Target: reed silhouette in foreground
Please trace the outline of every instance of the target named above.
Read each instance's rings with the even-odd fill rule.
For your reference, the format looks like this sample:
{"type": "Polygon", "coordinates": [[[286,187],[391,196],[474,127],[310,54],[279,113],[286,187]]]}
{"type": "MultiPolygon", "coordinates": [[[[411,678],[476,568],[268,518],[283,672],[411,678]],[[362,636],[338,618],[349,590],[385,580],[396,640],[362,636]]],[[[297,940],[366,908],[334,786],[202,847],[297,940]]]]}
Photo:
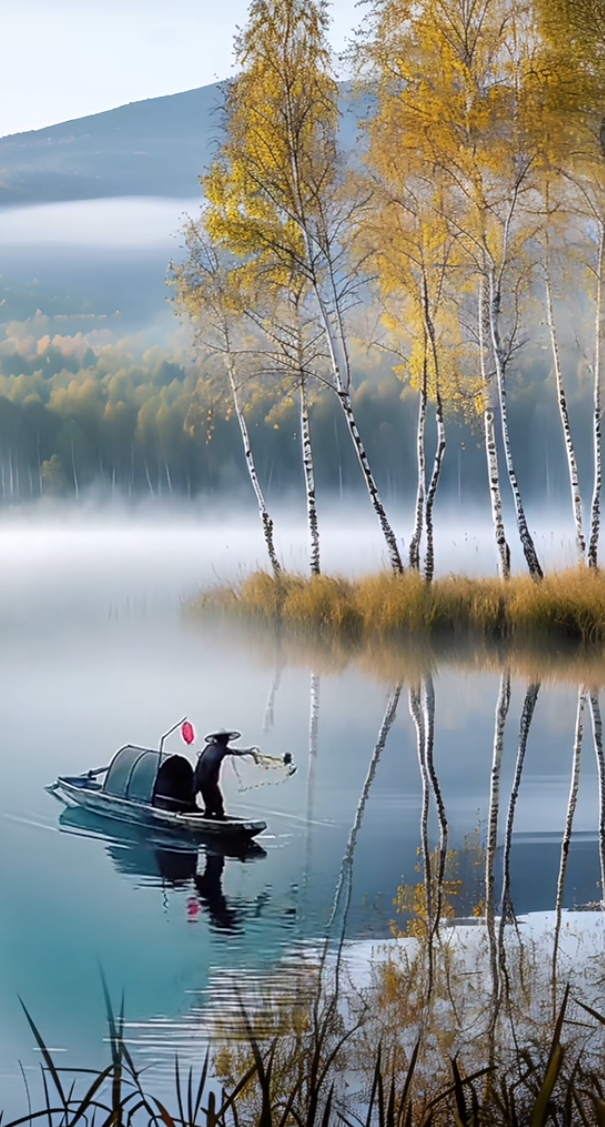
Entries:
{"type": "MultiPolygon", "coordinates": [[[[312,1008],[307,1026],[291,1026],[289,1036],[258,1040],[251,1016],[241,1009],[240,1018],[249,1064],[234,1083],[219,1095],[207,1085],[213,1071],[211,1050],[203,1053],[198,1073],[192,1067],[185,1076],[175,1059],[173,1092],[168,1096],[154,1095],[152,1071],[138,1069],[125,1042],[123,1010],[116,1018],[108,1005],[110,1063],[96,1071],[74,1069],[71,1076],[57,1065],[27,1009],[26,1016],[43,1060],[41,1104],[35,1107],[28,1091],[29,1110],[2,1127],[19,1127],[39,1120],[51,1127],[75,1127],[76,1122],[113,1126],[142,1123],[181,1127],[339,1127],[402,1127],[454,1124],[458,1127],[492,1125],[601,1124],[605,1113],[605,1095],[598,1069],[584,1067],[576,1033],[573,1051],[568,1044],[568,1011],[569,994],[566,990],[549,1039],[542,1044],[516,1044],[510,1064],[498,1062],[466,1072],[456,1055],[449,1059],[449,1076],[431,1087],[419,1068],[419,1040],[413,1045],[404,1068],[378,1043],[355,1070],[347,1042],[363,1022],[344,1033],[332,998],[320,1009],[312,1008]],[[350,1084],[355,1073],[360,1086],[351,1097],[350,1084]]],[[[605,1019],[593,1009],[584,1014],[593,1023],[605,1024],[605,1019]]]]}

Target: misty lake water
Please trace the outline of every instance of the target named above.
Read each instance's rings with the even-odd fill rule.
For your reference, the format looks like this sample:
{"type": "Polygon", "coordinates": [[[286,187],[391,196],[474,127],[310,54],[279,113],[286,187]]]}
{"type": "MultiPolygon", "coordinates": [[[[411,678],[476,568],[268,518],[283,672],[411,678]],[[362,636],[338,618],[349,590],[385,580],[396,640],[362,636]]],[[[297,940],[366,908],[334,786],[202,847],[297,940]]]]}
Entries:
{"type": "MultiPolygon", "coordinates": [[[[171,1075],[175,1049],[186,1059],[199,1059],[207,1004],[226,995],[233,975],[244,989],[268,974],[277,974],[300,945],[322,939],[330,922],[344,856],[392,687],[354,667],[315,670],[303,659],[276,668],[270,648],[223,627],[185,619],[181,601],[205,583],[237,574],[263,558],[258,533],[251,521],[122,519],[109,524],[81,514],[8,519],[2,536],[0,753],[0,1104],[9,1113],[25,1110],[19,1060],[28,1074],[39,1064],[18,1000],[21,995],[64,1067],[97,1065],[104,1054],[105,1023],[100,966],[116,1001],[124,990],[129,1042],[138,1058],[171,1075]],[[243,766],[239,776],[226,764],[223,779],[229,811],[266,818],[261,854],[245,860],[171,846],[154,838],[69,815],[43,788],[60,773],[76,773],[102,764],[126,741],[155,747],[162,732],[187,713],[200,736],[218,726],[239,728],[245,744],[258,743],[269,755],[291,753],[299,771],[285,782],[243,766]],[[317,741],[310,753],[311,686],[317,701],[317,741]]],[[[396,717],[376,766],[356,838],[346,937],[388,936],[397,885],[416,882],[422,790],[415,734],[404,684],[396,717]]],[[[571,681],[541,686],[516,812],[512,856],[512,896],[517,913],[553,908],[569,785],[578,686],[571,681]]],[[[434,673],[436,697],[435,765],[445,801],[451,848],[463,849],[467,835],[485,832],[499,673],[447,662],[434,673]]],[[[565,897],[567,907],[600,899],[598,771],[587,731],[565,897]]],[[[325,567],[364,571],[381,563],[381,547],[372,526],[343,520],[326,542],[325,567]]],[[[488,536],[456,537],[455,523],[442,532],[449,568],[493,571],[488,536]]],[[[513,677],[502,768],[501,831],[515,767],[525,680],[513,677]]],[[[282,526],[282,550],[288,566],[304,566],[304,529],[282,526]]],[[[565,534],[544,533],[543,544],[565,560],[565,534]]],[[[436,844],[439,830],[433,810],[430,840],[436,844]]],[[[176,734],[169,746],[183,751],[176,734]]]]}

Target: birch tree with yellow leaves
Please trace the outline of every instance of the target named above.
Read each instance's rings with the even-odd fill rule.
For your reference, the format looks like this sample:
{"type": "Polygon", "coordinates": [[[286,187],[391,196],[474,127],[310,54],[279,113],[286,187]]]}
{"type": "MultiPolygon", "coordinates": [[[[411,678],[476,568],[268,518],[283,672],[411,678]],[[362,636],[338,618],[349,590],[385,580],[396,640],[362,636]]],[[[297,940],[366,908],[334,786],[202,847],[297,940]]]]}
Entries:
{"type": "Polygon", "coordinates": [[[219,357],[229,382],[229,392],[240,428],[248,472],[255,492],[272,570],[277,577],[281,570],[275,551],[273,528],[258,475],[242,402],[243,390],[271,403],[268,417],[277,427],[280,412],[298,398],[301,446],[310,546],[310,573],[320,575],[320,548],[313,451],[310,430],[309,405],[313,397],[313,384],[322,377],[325,360],[321,346],[321,335],[305,307],[304,293],[301,288],[284,293],[267,287],[256,289],[254,273],[228,259],[214,246],[206,228],[206,214],[203,210],[198,220],[189,222],[185,230],[188,257],[185,263],[173,268],[178,303],[194,321],[197,340],[209,354],[219,357]]]}
{"type": "Polygon", "coordinates": [[[434,507],[446,450],[445,408],[449,405],[460,406],[464,399],[458,368],[462,357],[462,342],[456,306],[453,296],[456,272],[455,243],[442,212],[439,186],[428,186],[415,171],[415,151],[408,151],[410,137],[400,129],[396,106],[391,106],[391,96],[382,90],[378,113],[364,125],[370,142],[366,159],[368,182],[372,190],[372,207],[364,213],[356,236],[375,269],[383,310],[383,323],[390,336],[386,349],[401,360],[393,369],[419,393],[416,449],[417,485],[413,530],[409,551],[409,567],[419,570],[423,535],[426,531],[425,578],[430,582],[434,575],[434,507]],[[427,488],[426,429],[428,404],[434,404],[436,435],[434,463],[427,488]]]}
{"type": "Polygon", "coordinates": [[[338,153],[338,89],[331,72],[330,55],[326,37],[328,24],[327,5],[321,0],[252,0],[245,29],[236,38],[235,51],[239,74],[229,87],[225,108],[226,139],[214,165],[202,182],[209,205],[208,226],[212,238],[255,270],[257,281],[286,290],[303,283],[312,297],[330,361],[331,384],[342,408],[364,480],[385,539],[392,568],[398,572],[404,570],[397,539],[389,521],[354,416],[346,315],[363,280],[359,264],[352,260],[349,237],[354,216],[368,203],[362,192],[348,193],[345,172],[338,153]]]}
{"type": "Polygon", "coordinates": [[[447,291],[452,241],[443,225],[433,222],[435,216],[427,216],[421,200],[409,193],[403,202],[385,197],[382,185],[375,186],[372,216],[367,217],[359,233],[360,240],[368,245],[368,259],[373,262],[380,287],[380,306],[386,339],[378,345],[393,357],[394,372],[418,393],[418,406],[416,445],[417,483],[413,530],[409,550],[409,567],[420,571],[422,542],[425,535],[424,576],[429,583],[433,578],[435,566],[434,537],[434,506],[446,451],[445,408],[462,403],[458,364],[462,353],[458,320],[447,291]],[[433,467],[427,484],[426,432],[428,409],[433,404],[436,432],[433,467]]]}
{"type": "MultiPolygon", "coordinates": [[[[576,218],[573,253],[584,257],[586,288],[594,310],[594,331],[592,353],[593,408],[593,482],[587,555],[588,566],[597,567],[600,530],[602,479],[602,401],[601,378],[603,339],[603,274],[605,263],[605,0],[536,0],[535,7],[540,34],[539,79],[546,128],[542,128],[541,133],[549,167],[555,166],[559,191],[567,196],[567,213],[573,212],[576,218]]],[[[579,487],[573,500],[576,513],[581,507],[579,487]]],[[[576,515],[577,537],[579,541],[578,519],[576,515]]]]}
{"type": "Polygon", "coordinates": [[[445,219],[459,257],[457,291],[478,293],[475,338],[478,343],[491,501],[501,576],[510,574],[510,555],[504,529],[496,443],[493,431],[493,406],[497,404],[502,442],[521,544],[530,573],[539,580],[543,573],[529,528],[514,464],[507,409],[507,374],[519,344],[522,301],[530,280],[525,254],[533,232],[526,198],[533,192],[533,153],[528,151],[524,95],[525,48],[531,40],[522,24],[526,14],[520,4],[502,0],[375,0],[366,23],[366,45],[360,53],[371,61],[370,72],[379,82],[378,121],[394,121],[399,138],[405,138],[402,154],[392,143],[394,129],[374,127],[372,162],[388,169],[390,178],[400,183],[410,172],[423,187],[436,221],[445,219]]]}

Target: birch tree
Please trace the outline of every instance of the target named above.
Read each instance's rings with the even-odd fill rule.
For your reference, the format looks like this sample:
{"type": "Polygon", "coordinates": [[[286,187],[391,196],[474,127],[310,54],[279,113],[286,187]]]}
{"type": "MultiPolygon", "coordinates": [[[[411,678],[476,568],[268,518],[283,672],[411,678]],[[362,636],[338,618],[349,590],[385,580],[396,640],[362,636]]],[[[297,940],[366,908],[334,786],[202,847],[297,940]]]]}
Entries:
{"type": "Polygon", "coordinates": [[[331,383],[343,411],[364,480],[383,533],[393,570],[404,570],[397,541],[389,521],[354,416],[346,313],[362,282],[359,264],[352,259],[349,235],[353,216],[368,203],[362,192],[350,193],[338,151],[338,88],[332,76],[326,35],[328,26],[327,7],[321,0],[252,0],[246,27],[236,38],[235,53],[240,72],[230,86],[226,103],[226,140],[214,165],[202,182],[210,205],[209,225],[213,238],[249,264],[253,261],[258,277],[271,278],[271,285],[289,287],[292,279],[305,284],[314,299],[317,317],[323,331],[331,370],[331,383]]]}
{"type": "Polygon", "coordinates": [[[605,3],[601,0],[547,0],[534,0],[541,37],[540,70],[545,114],[555,127],[550,129],[546,143],[557,150],[557,170],[561,181],[575,192],[575,205],[584,218],[584,244],[589,253],[586,262],[589,294],[594,304],[594,338],[592,364],[593,388],[593,479],[587,559],[590,567],[597,567],[601,517],[602,469],[602,405],[601,382],[603,328],[603,274],[605,254],[605,118],[603,112],[603,89],[605,82],[605,3]]]}
{"type": "Polygon", "coordinates": [[[482,416],[492,519],[498,557],[499,574],[501,579],[506,580],[510,577],[511,569],[510,549],[505,530],[493,400],[492,381],[488,372],[488,358],[486,354],[486,319],[483,277],[478,279],[477,296],[477,343],[481,384],[481,393],[479,411],[482,416]]]}
{"type": "Polygon", "coordinates": [[[422,704],[424,719],[425,749],[425,762],[435,801],[439,824],[439,858],[434,922],[430,942],[437,934],[442,913],[443,895],[448,849],[448,825],[445,804],[434,762],[435,728],[435,689],[432,675],[429,671],[424,678],[422,704]]]}
{"type": "Polygon", "coordinates": [[[380,759],[386,745],[389,733],[395,721],[403,684],[398,683],[390,690],[385,711],[359,798],[340,869],[329,919],[324,933],[329,937],[340,906],[343,889],[347,889],[343,916],[342,933],[343,937],[352,890],[353,866],[357,837],[380,759]]]}
{"type": "Polygon", "coordinates": [[[423,184],[415,180],[395,114],[391,114],[387,103],[381,116],[368,123],[370,142],[368,179],[373,191],[371,211],[364,213],[357,238],[375,267],[384,311],[383,320],[389,343],[385,346],[400,362],[394,362],[394,372],[412,386],[418,393],[418,414],[416,447],[417,483],[413,530],[409,550],[409,566],[420,571],[422,540],[426,532],[425,578],[430,582],[434,575],[434,506],[446,452],[445,406],[459,406],[461,398],[457,370],[460,353],[458,323],[447,282],[453,270],[453,240],[423,184]],[[434,406],[436,437],[433,467],[427,487],[426,425],[429,402],[434,406]],[[397,153],[396,161],[384,153],[397,153]]]}
{"type": "Polygon", "coordinates": [[[434,967],[433,932],[434,920],[432,872],[429,838],[430,782],[426,758],[427,738],[426,722],[427,716],[422,707],[421,684],[412,684],[409,689],[409,710],[414,724],[416,736],[416,745],[422,789],[422,797],[420,813],[420,835],[425,897],[425,906],[427,933],[427,979],[426,1006],[430,1001],[433,989],[434,967]]]}
{"type": "MultiPolygon", "coordinates": [[[[419,0],[375,0],[369,20],[370,33],[384,62],[382,67],[391,96],[399,101],[406,132],[413,140],[417,173],[428,187],[441,178],[445,187],[433,209],[445,217],[460,252],[466,257],[467,279],[460,273],[459,289],[483,287],[478,329],[483,333],[482,314],[487,328],[488,371],[493,368],[501,435],[520,541],[530,573],[538,580],[543,575],[527,519],[516,472],[509,429],[507,403],[507,374],[520,342],[519,330],[521,306],[529,278],[524,256],[532,231],[527,221],[533,154],[528,151],[524,114],[525,45],[530,41],[517,6],[510,0],[419,0]]],[[[499,535],[502,573],[506,571],[506,546],[499,535]]],[[[490,463],[490,485],[497,467],[492,456],[490,463]]]]}
{"type": "Polygon", "coordinates": [[[516,763],[507,812],[503,851],[501,903],[500,910],[499,944],[501,955],[504,949],[503,940],[504,928],[507,918],[514,911],[510,893],[510,864],[515,816],[531,726],[541,684],[538,680],[529,684],[526,691],[520,722],[516,763]]]}
{"type": "Polygon", "coordinates": [[[584,728],[584,713],[587,695],[586,690],[580,685],[578,696],[571,775],[565,826],[561,846],[560,862],[557,882],[556,901],[556,920],[553,944],[552,975],[553,1003],[553,1012],[556,1017],[557,1003],[556,991],[557,983],[557,968],[558,950],[562,919],[563,901],[567,866],[579,791],[581,757],[584,728]]]}
{"type": "Polygon", "coordinates": [[[238,357],[241,364],[241,351],[237,347],[238,326],[241,316],[229,271],[211,240],[204,231],[203,224],[191,224],[186,229],[186,242],[189,256],[185,264],[175,267],[173,271],[178,303],[189,315],[194,325],[198,345],[220,360],[227,378],[232,404],[239,426],[248,474],[256,499],[269,561],[275,578],[280,577],[281,569],[275,547],[273,522],[269,514],[256,466],[242,402],[242,380],[238,371],[238,357]]]}
{"type": "Polygon", "coordinates": [[[325,359],[322,347],[322,334],[314,317],[309,314],[303,289],[290,288],[289,292],[272,294],[252,292],[246,305],[245,314],[266,338],[267,348],[260,351],[257,357],[260,371],[264,377],[269,376],[273,381],[274,403],[268,419],[279,419],[282,410],[294,399],[298,400],[301,449],[310,548],[309,563],[311,575],[320,575],[320,542],[314,459],[310,422],[310,407],[316,396],[318,381],[325,385],[325,359]]]}
{"type": "Polygon", "coordinates": [[[553,200],[553,187],[550,174],[546,174],[544,188],[544,229],[542,234],[543,252],[542,269],[543,273],[546,316],[551,348],[558,407],[565,447],[578,559],[581,564],[586,562],[586,539],[584,531],[583,507],[576,452],[572,435],[557,326],[555,299],[556,293],[553,271],[553,259],[558,264],[554,271],[559,276],[566,273],[563,269],[566,247],[564,233],[563,238],[564,245],[558,256],[554,258],[552,230],[560,230],[557,212],[564,205],[563,200],[553,200]]]}
{"type": "Polygon", "coordinates": [[[511,690],[509,669],[501,674],[499,693],[496,707],[494,741],[490,778],[489,807],[487,825],[485,884],[485,915],[488,940],[494,1009],[494,1021],[496,1016],[500,993],[499,963],[495,925],[495,867],[500,799],[500,784],[506,720],[510,704],[511,690]]]}
{"type": "Polygon", "coordinates": [[[528,741],[541,683],[539,681],[530,683],[526,690],[520,721],[517,754],[514,775],[508,805],[503,847],[501,900],[497,942],[500,971],[508,994],[510,983],[506,963],[505,930],[506,925],[514,916],[514,908],[510,890],[511,882],[511,861],[512,843],[516,811],[527,750],[528,741]]]}
{"type": "Polygon", "coordinates": [[[598,690],[592,686],[589,696],[589,702],[599,790],[599,852],[601,883],[601,895],[600,899],[601,909],[605,908],[605,756],[603,738],[603,729],[598,690]]]}

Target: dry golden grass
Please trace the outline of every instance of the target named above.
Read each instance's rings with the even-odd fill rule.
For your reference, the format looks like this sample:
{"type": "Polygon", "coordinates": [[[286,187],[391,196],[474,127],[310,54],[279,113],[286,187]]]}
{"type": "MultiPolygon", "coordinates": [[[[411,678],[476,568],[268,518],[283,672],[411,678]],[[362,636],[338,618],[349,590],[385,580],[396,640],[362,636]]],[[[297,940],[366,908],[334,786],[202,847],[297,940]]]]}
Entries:
{"type": "Polygon", "coordinates": [[[351,642],[360,639],[412,636],[430,638],[461,637],[544,639],[595,645],[605,642],[605,574],[584,568],[552,574],[539,584],[527,577],[516,577],[504,584],[496,579],[474,579],[452,576],[428,584],[415,572],[399,576],[386,572],[355,580],[325,576],[310,578],[289,574],[276,579],[264,572],[256,572],[236,586],[211,590],[198,599],[193,609],[219,608],[237,617],[268,623],[278,622],[297,633],[324,634],[351,642]]]}
{"type": "Polygon", "coordinates": [[[522,576],[503,584],[495,579],[473,579],[451,576],[429,585],[412,572],[398,577],[386,572],[354,581],[338,577],[307,578],[289,574],[279,580],[259,571],[235,586],[209,590],[187,607],[187,615],[216,615],[245,634],[263,661],[310,665],[317,672],[335,673],[353,663],[368,675],[385,682],[410,682],[443,664],[479,670],[500,670],[505,663],[513,674],[540,681],[575,681],[599,687],[605,685],[605,573],[577,569],[551,575],[540,584],[522,576]]]}

